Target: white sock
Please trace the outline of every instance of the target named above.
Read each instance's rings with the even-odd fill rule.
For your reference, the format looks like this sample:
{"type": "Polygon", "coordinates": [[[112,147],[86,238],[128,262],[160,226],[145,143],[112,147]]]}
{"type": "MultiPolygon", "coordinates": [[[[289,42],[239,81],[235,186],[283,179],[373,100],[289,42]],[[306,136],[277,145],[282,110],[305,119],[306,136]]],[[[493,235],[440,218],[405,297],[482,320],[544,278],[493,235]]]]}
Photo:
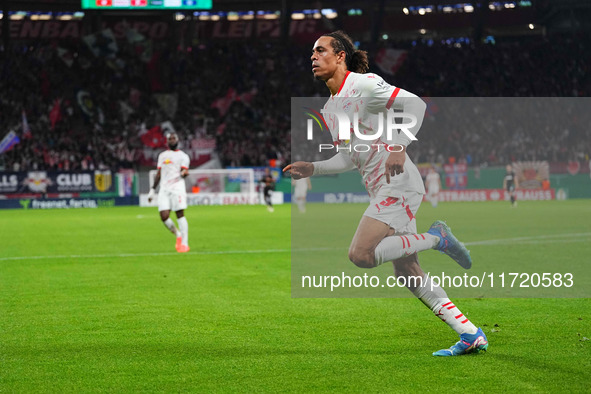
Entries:
{"type": "Polygon", "coordinates": [[[188,236],[189,230],[188,223],[186,217],[182,217],[177,219],[181,235],[182,235],[182,244],[188,246],[188,236]]]}
{"type": "Polygon", "coordinates": [[[386,262],[390,261],[422,251],[431,249],[437,245],[440,241],[439,237],[426,233],[421,234],[413,234],[398,236],[392,236],[384,238],[375,248],[374,257],[376,266],[386,262]]]}
{"type": "Polygon", "coordinates": [[[414,290],[413,293],[418,298],[428,307],[433,311],[433,313],[460,335],[464,333],[475,334],[478,328],[468,320],[447,296],[445,290],[438,286],[434,286],[429,276],[426,273],[423,278],[422,286],[414,290]]]}
{"type": "Polygon", "coordinates": [[[297,203],[298,208],[300,212],[304,213],[306,210],[305,206],[305,202],[301,200],[298,200],[297,203]]]}
{"type": "Polygon", "coordinates": [[[171,218],[168,218],[167,220],[163,222],[164,224],[177,238],[181,236],[181,234],[179,230],[176,227],[174,223],[171,218]]]}

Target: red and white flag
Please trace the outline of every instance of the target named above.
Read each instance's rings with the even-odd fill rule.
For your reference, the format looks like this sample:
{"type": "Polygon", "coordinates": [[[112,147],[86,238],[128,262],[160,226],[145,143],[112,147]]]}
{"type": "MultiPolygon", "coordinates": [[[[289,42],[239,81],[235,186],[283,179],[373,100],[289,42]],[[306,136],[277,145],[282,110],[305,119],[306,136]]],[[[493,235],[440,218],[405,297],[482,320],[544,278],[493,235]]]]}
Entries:
{"type": "Polygon", "coordinates": [[[141,140],[147,147],[156,148],[162,148],[166,146],[166,137],[163,135],[161,126],[157,125],[150,129],[140,136],[141,140]]]}
{"type": "Polygon", "coordinates": [[[387,48],[389,49],[383,48],[378,51],[376,58],[376,63],[381,70],[386,73],[393,75],[395,74],[407,58],[407,50],[402,50],[387,48]]]}
{"type": "Polygon", "coordinates": [[[211,108],[217,108],[221,116],[225,115],[229,109],[232,103],[236,100],[238,96],[234,88],[229,88],[225,96],[217,99],[211,104],[211,108]]]}

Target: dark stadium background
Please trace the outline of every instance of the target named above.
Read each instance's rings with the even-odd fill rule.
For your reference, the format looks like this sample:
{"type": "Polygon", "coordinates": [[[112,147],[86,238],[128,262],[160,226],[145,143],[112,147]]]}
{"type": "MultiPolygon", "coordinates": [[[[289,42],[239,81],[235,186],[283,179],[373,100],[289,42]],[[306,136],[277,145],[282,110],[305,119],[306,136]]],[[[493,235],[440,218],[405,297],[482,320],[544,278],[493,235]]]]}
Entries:
{"type": "MultiPolygon", "coordinates": [[[[0,158],[0,392],[350,392],[431,391],[449,388],[466,391],[589,392],[589,329],[590,179],[591,2],[584,0],[445,1],[439,0],[294,1],[214,0],[212,11],[81,10],[79,0],[0,1],[0,141],[13,144],[0,158]],[[423,232],[434,219],[447,220],[475,258],[472,271],[461,271],[446,256],[427,250],[420,263],[426,270],[457,274],[546,273],[575,275],[575,287],[495,288],[496,293],[449,288],[465,315],[483,328],[491,344],[488,353],[449,360],[432,357],[432,352],[454,343],[458,338],[403,288],[367,299],[357,295],[342,299],[297,298],[292,284],[297,258],[332,275],[335,267],[363,272],[347,262],[347,247],[368,198],[356,172],[313,179],[309,202],[353,202],[347,205],[310,203],[306,215],[283,203],[272,214],[259,205],[188,206],[191,252],[178,255],[173,249],[174,237],[163,228],[155,207],[138,207],[150,188],[148,178],[169,128],[176,129],[193,167],[253,167],[259,175],[269,166],[278,177],[283,166],[305,153],[293,148],[302,135],[291,130],[291,97],[327,96],[325,85],[312,81],[309,59],[313,42],[321,34],[338,29],[346,30],[360,48],[369,52],[371,70],[393,84],[425,98],[428,104],[426,124],[408,152],[424,175],[432,165],[441,173],[444,188],[438,208],[422,204],[417,229],[423,232]],[[490,115],[462,117],[462,104],[475,108],[494,102],[513,104],[513,116],[532,127],[513,128],[490,115]],[[506,164],[514,163],[522,182],[516,209],[511,207],[502,188],[506,164]],[[461,125],[438,131],[438,122],[452,109],[461,125]]],[[[290,201],[291,179],[283,174],[275,189],[290,201]]],[[[391,266],[381,265],[382,274],[391,275],[391,266]]]]}
{"type": "MultiPolygon", "coordinates": [[[[212,11],[81,10],[77,1],[4,1],[1,33],[0,126],[3,136],[13,129],[21,142],[0,156],[0,165],[5,172],[106,170],[114,174],[129,169],[141,174],[132,194],[147,192],[146,171],[154,167],[156,154],[162,146],[162,122],[169,121],[180,134],[184,149],[190,148],[193,168],[217,158],[217,167],[279,167],[290,162],[290,97],[326,95],[323,85],[311,82],[308,57],[312,42],[323,32],[344,28],[370,56],[372,71],[384,76],[388,81],[424,97],[588,97],[591,87],[588,1],[547,1],[462,2],[372,1],[361,3],[349,1],[300,2],[214,1],[212,11]],[[390,73],[375,64],[391,49],[405,51],[390,73]],[[82,38],[109,29],[114,33],[95,42],[95,54],[82,38]],[[23,112],[30,129],[30,137],[23,136],[23,112]]],[[[547,161],[550,165],[550,183],[572,197],[591,197],[590,187],[580,185],[589,170],[590,132],[583,127],[541,134],[539,130],[527,130],[524,135],[496,134],[485,130],[465,131],[466,136],[437,132],[408,150],[415,162],[436,164],[443,175],[444,164],[467,163],[460,171],[466,188],[494,188],[505,164],[520,161],[547,161]],[[577,178],[563,176],[570,170],[577,178]],[[467,137],[478,133],[476,141],[467,137]]],[[[23,186],[25,174],[19,178],[20,189],[2,188],[7,197],[41,197],[23,186]]],[[[107,190],[94,189],[73,196],[105,197],[115,193],[116,185],[107,190]]],[[[289,181],[283,180],[277,189],[290,195],[289,181]]]]}

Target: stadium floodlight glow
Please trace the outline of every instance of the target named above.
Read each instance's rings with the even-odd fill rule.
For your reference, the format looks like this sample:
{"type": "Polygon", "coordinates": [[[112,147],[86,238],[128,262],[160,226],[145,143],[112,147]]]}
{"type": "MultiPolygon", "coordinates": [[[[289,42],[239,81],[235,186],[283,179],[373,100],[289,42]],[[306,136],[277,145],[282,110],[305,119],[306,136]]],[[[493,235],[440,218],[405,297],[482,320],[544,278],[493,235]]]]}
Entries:
{"type": "Polygon", "coordinates": [[[422,33],[422,35],[426,34],[427,30],[425,29],[421,29],[419,31],[421,35],[422,33]]]}
{"type": "Polygon", "coordinates": [[[421,15],[425,15],[426,12],[424,8],[419,8],[418,12],[420,16],[421,15]]]}
{"type": "Polygon", "coordinates": [[[388,34],[383,34],[382,37],[383,40],[387,40],[389,38],[388,34]]]}
{"type": "Polygon", "coordinates": [[[530,30],[534,30],[535,27],[534,24],[529,23],[531,24],[528,25],[530,30]]]}
{"type": "Polygon", "coordinates": [[[443,6],[443,12],[445,13],[449,13],[453,12],[453,8],[449,6],[445,6],[444,8],[443,6]]]}
{"type": "Polygon", "coordinates": [[[175,20],[177,21],[181,21],[185,19],[185,15],[181,13],[175,13],[175,20]]]}
{"type": "Polygon", "coordinates": [[[275,13],[268,13],[263,16],[263,18],[267,20],[275,20],[279,18],[279,15],[275,13]]]}
{"type": "Polygon", "coordinates": [[[472,13],[474,11],[474,7],[470,4],[466,4],[464,7],[464,11],[467,13],[472,13]]]}
{"type": "Polygon", "coordinates": [[[212,15],[210,19],[213,21],[218,21],[220,20],[220,16],[218,15],[212,15]]]}
{"type": "Polygon", "coordinates": [[[17,11],[13,13],[9,13],[10,17],[10,20],[21,20],[25,18],[26,12],[22,11],[17,11]]]}
{"type": "Polygon", "coordinates": [[[337,11],[333,9],[322,9],[321,12],[326,18],[331,19],[335,19],[338,15],[337,11]]]}
{"type": "Polygon", "coordinates": [[[293,12],[291,18],[292,16],[292,20],[301,20],[305,19],[305,15],[303,13],[299,12],[293,12]]]}

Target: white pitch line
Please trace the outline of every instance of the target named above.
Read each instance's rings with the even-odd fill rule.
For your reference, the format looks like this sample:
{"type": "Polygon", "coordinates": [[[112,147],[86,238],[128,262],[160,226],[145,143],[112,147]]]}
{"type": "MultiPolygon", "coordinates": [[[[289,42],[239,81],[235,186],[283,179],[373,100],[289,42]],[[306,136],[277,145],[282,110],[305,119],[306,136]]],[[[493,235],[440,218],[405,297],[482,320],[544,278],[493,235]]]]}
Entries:
{"type": "MultiPolygon", "coordinates": [[[[69,258],[110,258],[117,257],[121,258],[132,257],[143,257],[160,256],[177,255],[179,252],[156,252],[154,253],[132,253],[110,254],[77,255],[64,255],[42,256],[30,256],[4,257],[0,258],[0,261],[27,260],[56,259],[69,258]]],[[[190,252],[191,255],[213,255],[236,254],[272,253],[283,253],[290,252],[290,249],[268,249],[264,250],[248,250],[214,251],[206,251],[190,252]]]]}
{"type": "MultiPolygon", "coordinates": [[[[492,245],[505,244],[509,242],[525,244],[555,243],[560,242],[564,243],[583,242],[590,241],[585,239],[571,239],[574,238],[591,237],[591,233],[573,233],[569,234],[546,235],[527,237],[521,237],[470,242],[463,243],[467,246],[488,246],[492,245]],[[572,238],[570,239],[560,239],[562,238],[572,238]]],[[[76,258],[80,259],[99,258],[116,258],[139,257],[168,256],[179,254],[175,252],[153,252],[151,253],[124,253],[114,254],[70,255],[29,256],[0,257],[0,261],[38,260],[49,259],[61,259],[76,258]]],[[[197,251],[187,253],[190,255],[220,255],[243,254],[264,254],[279,253],[342,250],[347,248],[323,247],[315,248],[277,249],[245,250],[213,251],[197,251]]]]}
{"type": "MultiPolygon", "coordinates": [[[[545,239],[550,240],[558,238],[588,237],[591,237],[591,233],[572,233],[570,234],[565,234],[545,235],[526,237],[519,237],[504,239],[497,239],[481,241],[469,242],[463,244],[467,246],[478,245],[495,245],[509,242],[535,241],[543,240],[545,239]]],[[[522,242],[527,243],[529,242],[522,242]]]]}

